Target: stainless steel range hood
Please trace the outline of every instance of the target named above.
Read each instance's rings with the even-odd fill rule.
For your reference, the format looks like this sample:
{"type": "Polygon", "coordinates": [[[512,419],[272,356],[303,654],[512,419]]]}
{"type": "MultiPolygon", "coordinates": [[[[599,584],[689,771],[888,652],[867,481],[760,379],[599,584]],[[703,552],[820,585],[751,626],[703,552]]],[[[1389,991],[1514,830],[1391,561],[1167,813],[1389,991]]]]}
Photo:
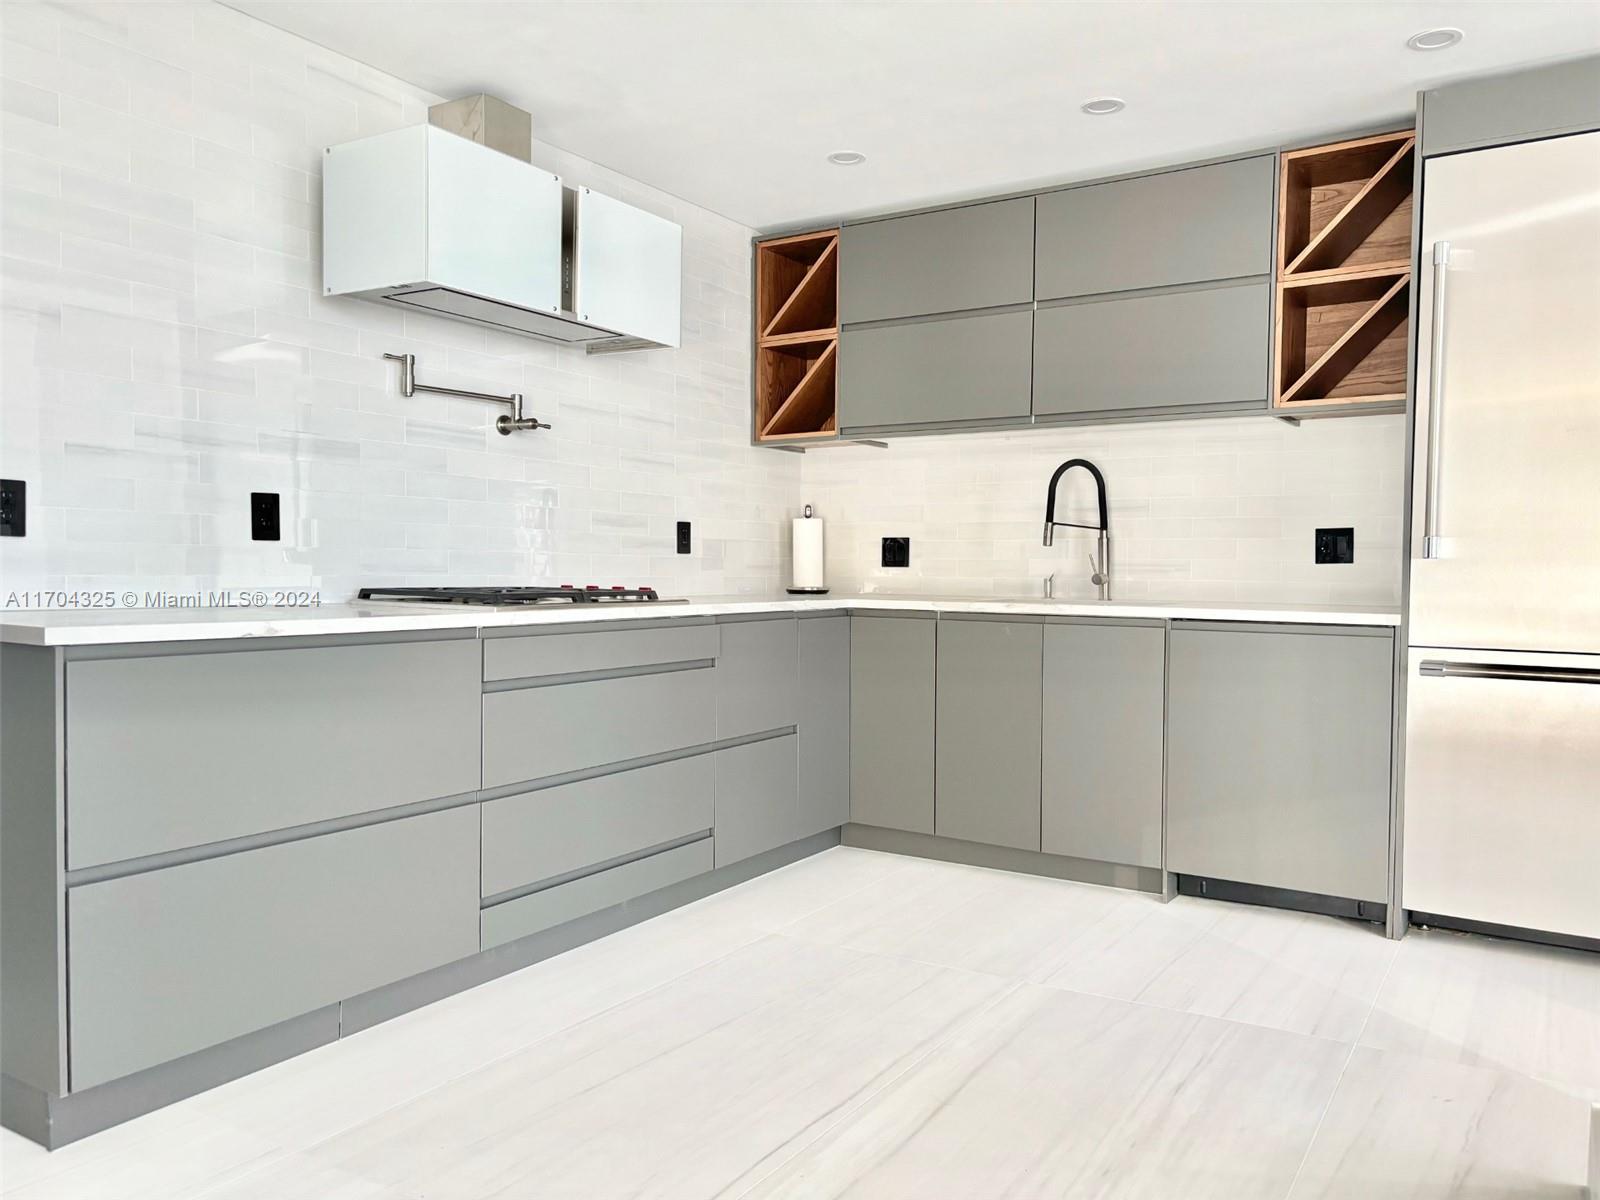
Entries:
{"type": "Polygon", "coordinates": [[[324,157],[324,294],[360,297],[549,341],[584,345],[591,352],[680,345],[681,229],[672,222],[586,188],[567,188],[559,176],[535,167],[514,149],[526,139],[527,115],[489,97],[469,97],[433,109],[432,122],[328,148],[324,157]]]}

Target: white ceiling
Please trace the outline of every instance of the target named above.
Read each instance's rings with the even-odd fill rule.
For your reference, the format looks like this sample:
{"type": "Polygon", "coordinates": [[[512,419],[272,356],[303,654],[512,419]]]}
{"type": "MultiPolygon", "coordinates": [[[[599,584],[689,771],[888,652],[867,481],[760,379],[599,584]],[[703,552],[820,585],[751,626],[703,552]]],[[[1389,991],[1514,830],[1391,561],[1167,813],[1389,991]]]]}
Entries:
{"type": "Polygon", "coordinates": [[[1351,0],[1145,0],[969,3],[683,0],[227,0],[232,6],[444,96],[488,91],[534,113],[535,137],[763,230],[1086,178],[1328,135],[1407,117],[1417,88],[1504,67],[1600,52],[1600,4],[1590,0],[1438,0],[1410,3],[1351,0]],[[1466,39],[1451,50],[1420,54],[1405,48],[1408,35],[1439,24],[1459,26],[1466,39]],[[1082,101],[1105,93],[1126,99],[1125,113],[1092,119],[1078,111],[1082,101]],[[824,162],[829,151],[865,152],[866,164],[842,169],[824,162]]]}

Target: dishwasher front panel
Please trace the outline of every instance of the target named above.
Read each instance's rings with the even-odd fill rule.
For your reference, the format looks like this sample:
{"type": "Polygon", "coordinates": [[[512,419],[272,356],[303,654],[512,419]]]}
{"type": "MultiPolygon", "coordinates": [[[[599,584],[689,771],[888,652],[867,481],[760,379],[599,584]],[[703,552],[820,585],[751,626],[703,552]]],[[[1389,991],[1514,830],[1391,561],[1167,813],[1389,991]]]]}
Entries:
{"type": "Polygon", "coordinates": [[[1496,651],[1446,651],[1414,647],[1409,650],[1402,901],[1412,911],[1586,938],[1600,938],[1600,656],[1496,651]]]}

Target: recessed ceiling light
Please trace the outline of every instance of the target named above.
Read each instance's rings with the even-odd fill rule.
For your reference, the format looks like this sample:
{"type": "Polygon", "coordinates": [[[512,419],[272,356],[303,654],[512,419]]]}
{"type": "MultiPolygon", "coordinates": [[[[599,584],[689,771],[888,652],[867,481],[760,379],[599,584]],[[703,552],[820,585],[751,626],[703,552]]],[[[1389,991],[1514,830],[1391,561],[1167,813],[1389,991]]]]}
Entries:
{"type": "Polygon", "coordinates": [[[827,155],[827,161],[833,165],[844,166],[852,166],[866,162],[866,155],[853,151],[837,151],[827,155]]]}
{"type": "Polygon", "coordinates": [[[1119,112],[1125,108],[1125,102],[1119,98],[1106,96],[1094,98],[1082,104],[1080,109],[1085,113],[1091,115],[1108,115],[1119,112]]]}
{"type": "Polygon", "coordinates": [[[1460,29],[1452,27],[1440,27],[1419,32],[1408,38],[1407,45],[1410,49],[1418,51],[1429,51],[1446,49],[1455,46],[1463,40],[1463,33],[1460,29]]]}

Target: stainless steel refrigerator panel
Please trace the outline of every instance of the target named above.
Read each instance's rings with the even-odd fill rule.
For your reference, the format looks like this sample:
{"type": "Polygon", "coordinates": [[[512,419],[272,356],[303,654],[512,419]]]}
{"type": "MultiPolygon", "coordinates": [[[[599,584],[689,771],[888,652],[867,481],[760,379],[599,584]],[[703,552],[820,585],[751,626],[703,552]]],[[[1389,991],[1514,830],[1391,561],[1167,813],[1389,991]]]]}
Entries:
{"type": "Polygon", "coordinates": [[[1409,641],[1414,645],[1600,653],[1600,132],[1431,159],[1425,169],[1409,641]]]}
{"type": "Polygon", "coordinates": [[[1600,656],[1533,654],[1498,651],[1449,652],[1415,648],[1408,653],[1408,683],[1403,904],[1413,910],[1476,921],[1600,939],[1600,656]]]}

